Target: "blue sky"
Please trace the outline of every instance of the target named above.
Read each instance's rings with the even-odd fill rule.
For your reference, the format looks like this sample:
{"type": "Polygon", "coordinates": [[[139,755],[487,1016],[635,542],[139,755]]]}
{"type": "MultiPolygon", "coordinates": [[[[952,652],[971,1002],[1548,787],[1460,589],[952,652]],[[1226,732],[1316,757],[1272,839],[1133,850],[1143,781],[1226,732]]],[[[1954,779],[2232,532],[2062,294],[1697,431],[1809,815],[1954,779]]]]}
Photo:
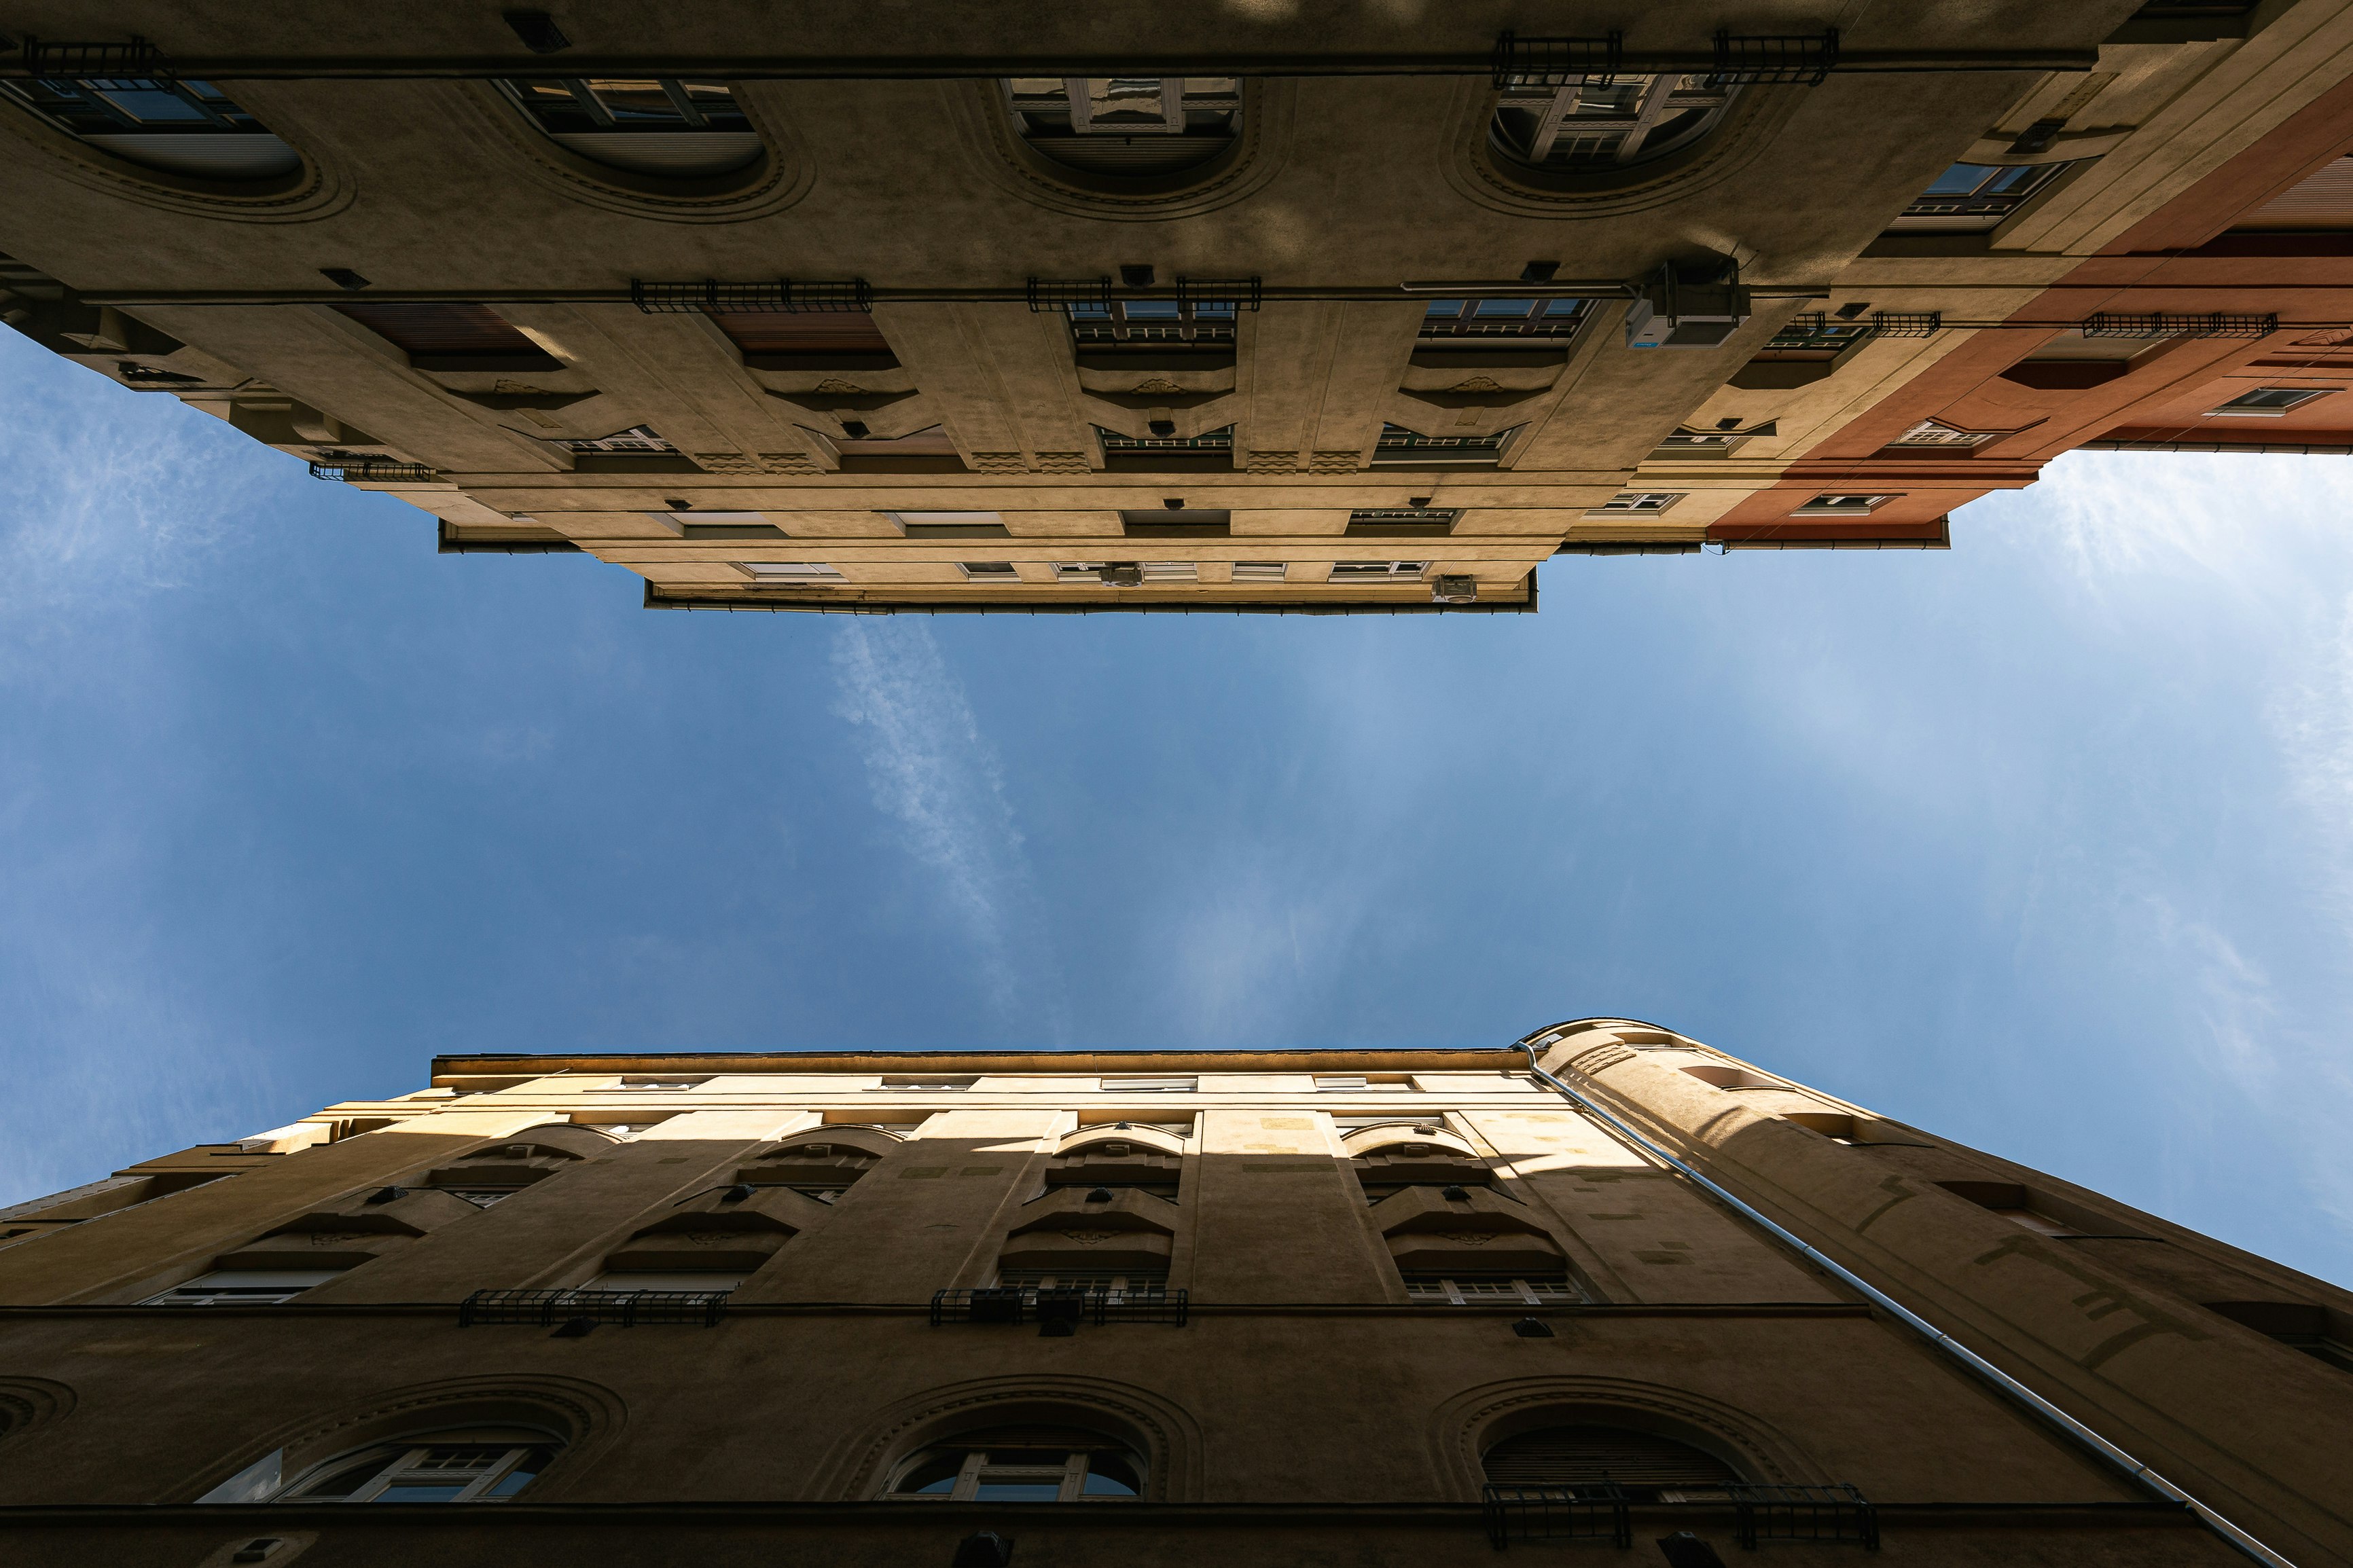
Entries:
{"type": "Polygon", "coordinates": [[[1648,1017],[1871,1107],[2063,1175],[2340,1282],[2353,1282],[2353,1201],[2338,1157],[2353,1100],[2345,1036],[2353,1016],[2353,469],[2338,459],[2076,454],[2031,490],[1972,505],[1949,552],[1556,561],[1539,617],[870,619],[643,612],[637,578],[579,557],[437,557],[428,518],[331,483],[161,395],[135,395],[0,334],[0,1064],[13,1090],[0,1203],[90,1179],[134,1158],[280,1123],[333,1100],[418,1088],[435,1050],[1504,1043],[1542,1024],[1597,1013],[1648,1017]]]}

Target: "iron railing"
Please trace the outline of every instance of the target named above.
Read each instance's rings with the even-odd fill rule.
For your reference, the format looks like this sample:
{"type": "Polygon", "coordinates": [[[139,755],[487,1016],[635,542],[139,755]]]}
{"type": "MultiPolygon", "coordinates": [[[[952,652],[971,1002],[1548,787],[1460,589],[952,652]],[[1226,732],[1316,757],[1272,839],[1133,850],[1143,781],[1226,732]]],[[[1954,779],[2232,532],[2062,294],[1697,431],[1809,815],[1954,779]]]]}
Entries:
{"type": "Polygon", "coordinates": [[[723,1313],[729,1291],[618,1291],[571,1289],[485,1289],[473,1292],[459,1306],[459,1327],[510,1325],[549,1327],[577,1321],[624,1326],[667,1324],[716,1325],[723,1313]]]}
{"type": "Polygon", "coordinates": [[[1182,1327],[1188,1321],[1188,1292],[1183,1289],[1138,1290],[1008,1286],[936,1290],[931,1301],[930,1321],[933,1326],[955,1322],[1052,1325],[1056,1324],[1137,1322],[1182,1327]]]}
{"type": "Polygon", "coordinates": [[[2082,321],[2080,331],[2085,338],[2150,339],[2179,336],[2258,339],[2278,330],[2278,317],[2274,314],[2147,312],[2144,313],[2099,312],[2082,321]]]}
{"type": "Polygon", "coordinates": [[[1628,1495],[1615,1484],[1605,1481],[1598,1484],[1563,1485],[1485,1485],[1482,1489],[1482,1509],[1489,1542],[1500,1551],[1512,1540],[1607,1539],[1620,1548],[1630,1547],[1632,1540],[1628,1495]]]}
{"type": "Polygon", "coordinates": [[[1875,311],[1872,314],[1871,321],[1875,335],[1904,338],[1934,336],[1942,329],[1941,311],[1913,312],[1875,311]]]}
{"type": "Polygon", "coordinates": [[[643,313],[871,313],[873,290],[865,279],[815,281],[783,279],[764,282],[723,283],[717,280],[663,282],[631,279],[630,300],[643,313]]]}
{"type": "Polygon", "coordinates": [[[1556,89],[1575,83],[1599,88],[1613,86],[1622,59],[1622,33],[1614,29],[1602,37],[1521,37],[1508,29],[1498,37],[1493,62],[1492,79],[1494,89],[1548,88],[1556,89]]]}
{"type": "Polygon", "coordinates": [[[1760,1540],[1789,1540],[1852,1542],[1875,1552],[1881,1543],[1875,1508],[1851,1484],[1804,1485],[1770,1483],[1740,1483],[1725,1486],[1736,1511],[1736,1538],[1741,1547],[1753,1550],[1760,1540]]]}
{"type": "Polygon", "coordinates": [[[1705,80],[1710,91],[1736,85],[1820,85],[1839,61],[1839,32],[1833,26],[1818,35],[1781,36],[1737,36],[1719,28],[1714,38],[1715,65],[1705,80]]]}
{"type": "Polygon", "coordinates": [[[439,473],[430,466],[378,458],[327,458],[310,461],[310,476],[317,479],[347,482],[433,482],[439,473]]]}

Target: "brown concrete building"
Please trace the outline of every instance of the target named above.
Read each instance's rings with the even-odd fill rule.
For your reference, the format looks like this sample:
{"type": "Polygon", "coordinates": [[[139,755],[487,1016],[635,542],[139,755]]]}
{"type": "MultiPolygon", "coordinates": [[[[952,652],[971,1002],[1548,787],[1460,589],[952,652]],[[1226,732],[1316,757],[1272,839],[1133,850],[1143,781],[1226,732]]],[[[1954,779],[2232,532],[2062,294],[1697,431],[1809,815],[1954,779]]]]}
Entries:
{"type": "MultiPolygon", "coordinates": [[[[1308,5],[911,7],[884,27],[868,5],[797,6],[789,31],[744,0],[667,10],[595,0],[549,12],[432,5],[363,18],[288,6],[12,0],[0,8],[0,317],[125,386],[172,394],[344,480],[396,494],[436,515],[444,550],[582,550],[640,574],[649,605],[730,608],[1532,610],[1536,565],[1556,552],[1796,543],[1939,545],[1951,502],[2029,478],[2051,449],[2178,425],[2218,375],[2263,389],[2308,317],[2346,324],[2347,258],[2306,233],[2205,257],[2212,224],[2308,227],[2335,197],[2298,184],[2350,147],[2347,0],[1885,3],[1852,16],[1774,0],[1738,12],[1472,0],[1441,7],[1308,5]],[[2057,326],[2122,312],[2229,314],[2240,325],[2203,337],[2161,320],[2098,387],[1990,384],[2016,356],[2116,358],[2115,335],[2037,349],[2057,326]]],[[[2303,440],[2327,407],[2265,407],[2303,440]]]]}
{"type": "Polygon", "coordinates": [[[1646,1024],[1588,1019],[1540,1031],[1517,1049],[444,1057],[417,1093],[337,1106],[255,1138],[191,1149],[0,1215],[0,1531],[12,1564],[170,1564],[1001,1563],[994,1535],[1022,1563],[1469,1564],[1534,1552],[1544,1561],[1736,1562],[1744,1544],[1786,1563],[2212,1564],[2265,1563],[2352,1563],[2353,1297],[2122,1205],[1898,1123],[1646,1024]]]}

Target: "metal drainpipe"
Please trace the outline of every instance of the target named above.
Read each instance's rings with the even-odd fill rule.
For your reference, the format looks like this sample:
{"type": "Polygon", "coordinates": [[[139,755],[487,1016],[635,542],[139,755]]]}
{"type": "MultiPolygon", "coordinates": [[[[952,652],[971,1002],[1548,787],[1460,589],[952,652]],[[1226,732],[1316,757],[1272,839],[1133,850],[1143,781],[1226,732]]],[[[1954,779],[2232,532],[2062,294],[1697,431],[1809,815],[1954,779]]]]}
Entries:
{"type": "Polygon", "coordinates": [[[1846,1284],[1996,1389],[2144,1486],[2189,1509],[2223,1540],[2270,1568],[2295,1568],[2294,1563],[2149,1468],[2126,1451],[1843,1266],[1670,1152],[1542,1068],[1535,1042],[1517,1042],[1528,1057],[1531,1073],[1574,1105],[1687,1179],[1817,1267],[1846,1284]]]}

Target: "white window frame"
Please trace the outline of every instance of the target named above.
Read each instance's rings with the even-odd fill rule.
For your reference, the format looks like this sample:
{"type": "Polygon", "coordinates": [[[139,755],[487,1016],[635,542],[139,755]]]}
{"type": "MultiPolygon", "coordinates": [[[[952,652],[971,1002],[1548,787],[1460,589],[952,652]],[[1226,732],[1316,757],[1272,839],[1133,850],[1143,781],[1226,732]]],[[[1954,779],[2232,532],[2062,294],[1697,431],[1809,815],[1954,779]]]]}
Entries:
{"type": "Polygon", "coordinates": [[[1282,582],[1287,580],[1289,563],[1285,562],[1239,562],[1232,563],[1232,581],[1237,582],[1282,582]]]}
{"type": "Polygon", "coordinates": [[[503,1501],[507,1499],[486,1497],[535,1448],[557,1449],[555,1442],[518,1444],[506,1447],[487,1468],[459,1470],[428,1468],[423,1461],[437,1449],[458,1448],[489,1449],[496,1444],[466,1441],[461,1437],[440,1443],[421,1443],[404,1448],[385,1445],[385,1460],[375,1475],[343,1497],[310,1499],[299,1495],[304,1488],[342,1471],[354,1456],[344,1455],[313,1467],[289,1487],[282,1489],[272,1500],[298,1503],[340,1504],[375,1501],[394,1486],[406,1483],[448,1484],[460,1474],[470,1478],[449,1502],[503,1501]]]}
{"type": "Polygon", "coordinates": [[[1422,580],[1431,563],[1425,561],[1335,561],[1327,582],[1414,582],[1422,580]]]}
{"type": "Polygon", "coordinates": [[[958,562],[956,566],[968,581],[989,583],[1017,583],[1020,580],[1016,563],[991,562],[958,562]]]}
{"type": "Polygon", "coordinates": [[[737,562],[736,566],[755,583],[841,584],[847,581],[843,574],[828,563],[818,562],[737,562]]]}
{"type": "Polygon", "coordinates": [[[1889,444],[1897,447],[1973,448],[2009,432],[1969,431],[1932,417],[1921,420],[1889,444]]]}
{"type": "Polygon", "coordinates": [[[340,1277],[346,1269],[213,1269],[139,1302],[143,1306],[202,1307],[218,1305],[276,1305],[289,1301],[310,1289],[340,1277]]]}
{"type": "Polygon", "coordinates": [[[1630,516],[1654,516],[1662,514],[1684,499],[1688,492],[1621,491],[1599,507],[1588,509],[1585,515],[1589,518],[1620,518],[1630,516]]]}
{"type": "Polygon", "coordinates": [[[2208,411],[2209,417],[2280,417],[2337,390],[2333,388],[2284,387],[2262,386],[2249,389],[2232,399],[2208,411]],[[2234,406],[2241,399],[2263,394],[2295,394],[2295,401],[2272,406],[2234,406]]]}
{"type": "Polygon", "coordinates": [[[1842,492],[1826,492],[1818,495],[1793,510],[1789,515],[1800,517],[1811,516],[1840,517],[1867,516],[1898,497],[1894,494],[1852,494],[1842,492]]]}
{"type": "Polygon", "coordinates": [[[1098,1080],[1100,1091],[1116,1093],[1139,1092],[1197,1092],[1198,1084],[1198,1076],[1160,1076],[1103,1077],[1098,1080]]]}

